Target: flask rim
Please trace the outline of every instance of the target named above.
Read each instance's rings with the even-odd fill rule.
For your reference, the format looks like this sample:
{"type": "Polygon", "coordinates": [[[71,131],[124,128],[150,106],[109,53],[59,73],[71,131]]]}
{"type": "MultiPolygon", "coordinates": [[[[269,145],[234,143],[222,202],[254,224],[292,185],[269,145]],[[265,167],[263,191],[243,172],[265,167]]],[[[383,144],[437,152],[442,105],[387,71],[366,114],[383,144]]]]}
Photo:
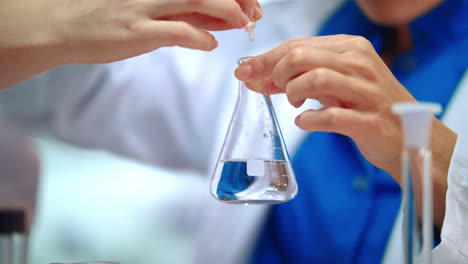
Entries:
{"type": "Polygon", "coordinates": [[[247,62],[253,58],[253,56],[246,56],[244,57],[240,57],[237,61],[238,66],[239,66],[247,62]]]}

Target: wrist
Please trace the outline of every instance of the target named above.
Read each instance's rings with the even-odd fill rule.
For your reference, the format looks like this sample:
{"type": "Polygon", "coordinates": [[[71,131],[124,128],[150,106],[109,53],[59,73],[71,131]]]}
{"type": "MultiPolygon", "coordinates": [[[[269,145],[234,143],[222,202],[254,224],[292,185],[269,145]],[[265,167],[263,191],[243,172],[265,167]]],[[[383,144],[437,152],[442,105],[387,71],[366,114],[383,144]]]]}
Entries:
{"type": "Polygon", "coordinates": [[[63,50],[64,44],[57,35],[53,25],[55,21],[51,21],[48,11],[43,11],[51,7],[46,5],[46,1],[35,4],[25,3],[22,1],[14,1],[6,5],[4,10],[0,11],[0,30],[2,34],[2,38],[0,38],[0,67],[2,75],[0,82],[0,89],[5,88],[39,73],[56,66],[67,63],[63,50]],[[25,5],[32,5],[28,8],[24,8],[25,5]]]}
{"type": "Polygon", "coordinates": [[[7,43],[0,41],[0,67],[2,74],[2,80],[0,80],[0,89],[8,87],[16,83],[31,77],[37,74],[64,63],[61,57],[56,55],[59,45],[51,39],[45,38],[42,33],[35,33],[19,39],[18,41],[14,40],[7,43]]]}

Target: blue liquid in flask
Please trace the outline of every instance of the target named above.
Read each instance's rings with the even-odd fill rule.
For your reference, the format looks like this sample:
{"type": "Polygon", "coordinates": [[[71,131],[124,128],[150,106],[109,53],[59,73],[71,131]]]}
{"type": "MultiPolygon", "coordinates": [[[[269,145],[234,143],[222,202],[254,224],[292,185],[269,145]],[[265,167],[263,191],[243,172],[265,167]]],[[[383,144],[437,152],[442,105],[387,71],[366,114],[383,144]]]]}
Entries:
{"type": "Polygon", "coordinates": [[[292,170],[290,162],[275,160],[256,160],[253,162],[246,160],[221,160],[216,169],[216,174],[220,175],[218,184],[215,181],[216,187],[216,198],[225,202],[231,203],[273,204],[282,203],[291,199],[297,194],[297,186],[294,181],[293,185],[290,178],[292,170]],[[255,164],[255,168],[252,169],[253,164],[255,164]]]}

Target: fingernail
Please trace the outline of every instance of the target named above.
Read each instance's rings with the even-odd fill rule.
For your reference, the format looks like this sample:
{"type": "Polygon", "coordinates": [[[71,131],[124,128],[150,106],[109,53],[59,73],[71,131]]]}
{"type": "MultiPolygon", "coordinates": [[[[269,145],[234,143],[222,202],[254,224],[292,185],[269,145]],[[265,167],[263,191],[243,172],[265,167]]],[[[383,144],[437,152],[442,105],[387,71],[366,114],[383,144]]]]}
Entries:
{"type": "Polygon", "coordinates": [[[252,73],[252,66],[248,64],[242,64],[237,68],[236,72],[236,76],[241,80],[247,80],[251,77],[252,73]]]}
{"type": "Polygon", "coordinates": [[[247,57],[242,57],[237,60],[237,62],[238,66],[239,66],[249,61],[254,57],[250,56],[245,56],[247,57]]]}
{"type": "Polygon", "coordinates": [[[263,11],[260,5],[258,3],[255,7],[254,16],[253,14],[252,20],[255,21],[260,20],[263,16],[263,11]]]}
{"type": "Polygon", "coordinates": [[[247,14],[250,20],[252,20],[254,17],[256,10],[256,6],[254,5],[249,8],[251,9],[249,9],[247,14]]]}
{"type": "Polygon", "coordinates": [[[296,126],[299,126],[299,123],[300,115],[296,117],[295,120],[296,121],[294,121],[296,126]]]}

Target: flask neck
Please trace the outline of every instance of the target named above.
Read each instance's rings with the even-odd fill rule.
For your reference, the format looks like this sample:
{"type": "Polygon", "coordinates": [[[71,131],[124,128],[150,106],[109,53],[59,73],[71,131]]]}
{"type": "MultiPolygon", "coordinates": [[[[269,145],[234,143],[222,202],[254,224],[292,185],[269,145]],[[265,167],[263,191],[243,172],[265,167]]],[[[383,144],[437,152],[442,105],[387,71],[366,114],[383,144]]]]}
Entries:
{"type": "Polygon", "coordinates": [[[241,100],[249,100],[244,98],[247,98],[245,97],[254,98],[263,98],[261,99],[268,101],[270,105],[271,104],[269,88],[268,87],[257,89],[250,89],[243,81],[239,81],[238,86],[239,87],[238,98],[241,100]],[[264,92],[257,92],[261,90],[264,92]]]}

